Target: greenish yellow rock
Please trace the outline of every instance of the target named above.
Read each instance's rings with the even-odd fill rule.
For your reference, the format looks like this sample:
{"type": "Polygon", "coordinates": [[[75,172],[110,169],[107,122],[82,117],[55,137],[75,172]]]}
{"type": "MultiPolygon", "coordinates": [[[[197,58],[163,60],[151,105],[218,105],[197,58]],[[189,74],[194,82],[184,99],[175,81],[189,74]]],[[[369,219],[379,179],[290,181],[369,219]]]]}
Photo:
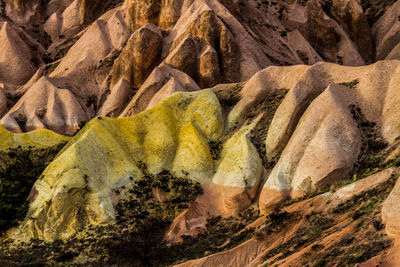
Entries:
{"type": "Polygon", "coordinates": [[[67,238],[89,223],[96,224],[112,221],[115,217],[114,206],[136,179],[143,175],[139,167],[143,161],[151,173],[157,173],[167,168],[179,175],[186,174],[190,178],[203,183],[210,183],[215,170],[208,143],[219,140],[224,130],[224,124],[220,104],[211,89],[192,93],[177,93],[162,101],[154,108],[133,117],[115,119],[99,117],[91,121],[67,144],[34,185],[32,202],[26,220],[20,230],[23,238],[38,238],[48,240],[67,238]]]}
{"type": "Polygon", "coordinates": [[[221,155],[221,160],[216,173],[213,179],[213,183],[233,187],[244,187],[250,189],[256,187],[260,181],[261,175],[263,169],[261,160],[256,149],[250,140],[250,132],[253,125],[250,125],[243,128],[232,136],[224,145],[221,155]]]}
{"type": "Polygon", "coordinates": [[[221,156],[221,160],[216,173],[213,179],[213,183],[224,187],[221,188],[221,206],[225,214],[236,214],[251,204],[257,193],[258,187],[262,178],[264,169],[260,158],[256,149],[250,140],[250,132],[254,125],[250,125],[243,128],[236,133],[225,143],[221,156]]]}
{"type": "Polygon", "coordinates": [[[4,151],[8,149],[20,147],[24,148],[25,147],[33,147],[38,149],[51,147],[59,145],[61,143],[66,142],[71,138],[69,137],[63,136],[46,129],[33,131],[28,133],[14,134],[10,132],[0,125],[0,150],[4,151]]]}

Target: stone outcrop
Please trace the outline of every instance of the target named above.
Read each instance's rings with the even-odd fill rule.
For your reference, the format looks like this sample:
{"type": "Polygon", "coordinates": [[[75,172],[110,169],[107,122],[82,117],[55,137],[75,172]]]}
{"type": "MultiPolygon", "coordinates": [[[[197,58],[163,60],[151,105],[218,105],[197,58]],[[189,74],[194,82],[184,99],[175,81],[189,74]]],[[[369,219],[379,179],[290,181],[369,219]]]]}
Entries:
{"type": "Polygon", "coordinates": [[[15,132],[29,131],[39,129],[50,129],[57,132],[62,132],[66,134],[71,134],[75,132],[77,126],[80,122],[88,119],[87,115],[71,91],[62,88],[50,78],[43,77],[29,89],[13,108],[2,118],[1,123],[15,132]]]}
{"type": "Polygon", "coordinates": [[[331,181],[344,177],[352,170],[361,146],[361,140],[359,128],[350,111],[350,105],[359,106],[367,119],[379,125],[382,136],[391,144],[398,135],[397,120],[392,112],[395,108],[394,102],[398,95],[393,93],[398,87],[392,83],[396,80],[397,62],[381,62],[371,66],[358,68],[351,74],[345,74],[345,67],[341,70],[328,64],[318,64],[308,69],[289,92],[278,109],[270,125],[266,140],[267,159],[271,160],[280,155],[279,160],[273,169],[264,187],[260,200],[260,206],[273,204],[288,196],[298,196],[311,191],[304,188],[314,190],[328,185],[322,181],[326,178],[331,181]],[[334,82],[339,83],[340,79],[357,81],[356,89],[331,83],[334,82]],[[327,115],[327,125],[323,124],[325,108],[328,113],[332,112],[331,118],[327,115]],[[386,96],[382,96],[382,82],[386,84],[386,96]],[[316,158],[321,159],[323,167],[315,163],[316,158]],[[381,75],[390,75],[383,79],[373,79],[381,75]],[[308,175],[307,168],[313,169],[308,175]],[[300,140],[300,145],[296,145],[296,140],[300,140]],[[316,178],[317,173],[321,174],[320,178],[316,178]],[[392,74],[386,73],[390,69],[392,74]]]}
{"type": "Polygon", "coordinates": [[[224,131],[224,123],[219,103],[213,92],[208,89],[195,93],[176,93],[162,101],[153,108],[130,118],[113,119],[102,117],[94,119],[72,139],[45,171],[41,179],[36,182],[33,189],[37,196],[33,201],[25,223],[21,229],[26,237],[50,240],[68,237],[89,223],[98,224],[115,219],[114,206],[133,182],[143,175],[140,163],[144,163],[150,173],[156,174],[164,170],[169,170],[179,177],[188,177],[201,183],[207,191],[220,194],[219,201],[208,199],[209,207],[202,206],[208,213],[234,215],[251,205],[255,198],[264,173],[264,169],[256,149],[248,137],[254,124],[243,128],[226,142],[219,158],[213,158],[209,143],[219,141],[224,131]],[[68,213],[64,214],[66,207],[73,207],[68,213]],[[119,197],[111,193],[118,189],[119,197]],[[55,216],[49,216],[50,209],[55,216]]]}
{"type": "Polygon", "coordinates": [[[398,201],[399,197],[399,181],[397,181],[397,182],[393,189],[386,200],[385,201],[382,208],[382,217],[384,222],[386,226],[386,232],[391,236],[397,239],[398,237],[399,232],[400,228],[399,213],[398,201]]]}
{"type": "MultiPolygon", "coordinates": [[[[352,235],[352,231],[363,231],[363,230],[353,226],[360,221],[350,222],[340,216],[338,212],[335,216],[339,218],[335,227],[330,227],[316,242],[312,242],[301,248],[296,248],[295,252],[277,259],[269,256],[279,251],[281,243],[290,244],[290,240],[295,240],[297,234],[301,231],[304,218],[289,222],[280,221],[276,222],[279,225],[269,225],[274,227],[266,240],[261,237],[254,237],[231,249],[224,250],[214,254],[191,260],[175,265],[180,267],[189,266],[216,266],[221,265],[246,266],[255,266],[271,264],[277,264],[281,266],[299,266],[307,264],[311,262],[318,262],[313,256],[319,253],[325,256],[324,260],[331,255],[325,252],[332,248],[338,249],[337,244],[352,235]],[[325,246],[319,250],[314,249],[317,244],[325,246]],[[285,229],[274,233],[280,227],[285,229]],[[287,223],[286,227],[282,225],[287,223]]],[[[366,194],[373,192],[388,183],[393,175],[397,175],[398,170],[395,168],[390,168],[370,176],[356,182],[351,183],[341,188],[335,192],[328,192],[304,201],[298,203],[294,203],[284,208],[281,213],[294,214],[303,213],[312,218],[313,213],[315,217],[318,214],[328,217],[330,211],[341,208],[357,199],[361,198],[366,194]]],[[[387,255],[375,257],[368,263],[361,264],[355,266],[373,266],[384,263],[388,266],[396,266],[398,257],[398,250],[393,250],[387,255]]],[[[334,258],[330,258],[327,260],[337,263],[341,260],[339,255],[334,258]]],[[[303,236],[304,239],[311,238],[308,236],[303,236]]],[[[306,228],[311,227],[306,224],[306,228]]],[[[323,228],[323,225],[318,226],[323,228]]]]}
{"type": "Polygon", "coordinates": [[[161,100],[175,92],[180,91],[196,91],[201,89],[188,75],[169,66],[168,64],[162,63],[152,71],[148,78],[139,89],[133,98],[126,106],[124,110],[120,115],[120,117],[130,116],[139,113],[156,104],[161,100]]]}
{"type": "Polygon", "coordinates": [[[0,76],[3,83],[15,85],[22,85],[29,80],[32,75],[34,74],[35,68],[32,63],[31,49],[22,39],[16,30],[7,22],[3,22],[1,26],[0,35],[0,45],[3,51],[0,56],[0,76]]]}
{"type": "Polygon", "coordinates": [[[210,183],[213,174],[214,164],[208,146],[209,141],[215,141],[221,136],[223,129],[220,107],[216,98],[211,91],[203,91],[199,93],[178,93],[163,101],[154,108],[139,115],[129,118],[114,119],[99,117],[93,120],[60,152],[58,156],[46,169],[41,179],[35,183],[33,190],[37,192],[37,196],[32,202],[26,221],[22,227],[22,232],[28,237],[50,240],[69,237],[88,223],[97,224],[109,221],[115,218],[113,204],[119,200],[113,198],[113,190],[120,189],[121,196],[135,180],[142,176],[142,171],[138,166],[140,162],[144,162],[151,173],[159,173],[166,168],[181,176],[188,171],[189,177],[203,183],[210,183]],[[68,214],[64,214],[65,209],[69,210],[68,214]],[[49,217],[50,212],[55,215],[49,217]]]}
{"type": "MultiPolygon", "coordinates": [[[[94,1],[72,0],[65,1],[55,0],[44,3],[37,1],[5,1],[0,38],[7,49],[3,61],[11,60],[12,64],[0,66],[0,83],[4,83],[5,92],[17,100],[43,76],[58,79],[57,84],[73,93],[89,119],[99,115],[118,117],[137,113],[146,109],[154,96],[156,100],[175,91],[189,91],[212,87],[218,83],[246,82],[257,72],[271,65],[314,64],[321,61],[328,61],[346,65],[356,66],[371,63],[378,59],[397,59],[396,18],[398,4],[378,10],[374,8],[367,9],[381,19],[370,27],[372,14],[364,12],[365,6],[354,0],[320,1],[276,1],[276,3],[245,3],[241,1],[193,0],[155,1],[128,0],[124,1],[94,1]],[[158,92],[170,79],[165,79],[158,86],[148,86],[155,81],[153,73],[167,66],[174,72],[180,71],[194,82],[189,87],[175,79],[175,85],[158,92]],[[132,105],[141,107],[132,109],[132,105]]],[[[44,127],[64,129],[70,126],[51,125],[49,121],[44,127]]],[[[232,126],[239,114],[233,114],[232,126]]],[[[39,123],[33,127],[39,128],[44,126],[39,123]]],[[[19,129],[11,126],[10,130],[19,129]]]]}
{"type": "Polygon", "coordinates": [[[290,195],[294,198],[323,187],[332,184],[349,175],[357,158],[361,144],[360,135],[357,128],[357,124],[353,119],[348,107],[354,100],[354,93],[345,86],[331,85],[308,107],[281,156],[271,173],[265,185],[260,198],[260,204],[268,206],[271,202],[275,204],[277,194],[290,195]]]}
{"type": "Polygon", "coordinates": [[[20,223],[28,204],[23,192],[14,225],[0,218],[0,265],[14,265],[16,255],[21,255],[20,265],[40,256],[51,265],[66,264],[141,265],[151,266],[180,264],[184,266],[210,265],[257,266],[318,266],[326,264],[370,266],[381,262],[391,267],[398,257],[399,214],[398,210],[400,134],[400,66],[399,1],[318,0],[262,1],[223,0],[106,0],[61,0],[39,1],[5,0],[0,6],[0,189],[2,196],[29,176],[24,193],[36,181],[28,197],[29,210],[25,219],[20,223]],[[22,165],[33,166],[32,175],[24,177],[22,165]],[[30,242],[12,244],[7,238],[30,242]]]}
{"type": "Polygon", "coordinates": [[[62,143],[68,142],[70,138],[65,136],[59,135],[51,131],[45,129],[43,130],[32,131],[28,133],[15,134],[6,130],[4,127],[0,126],[0,138],[1,136],[0,149],[2,151],[6,151],[10,149],[21,147],[22,149],[32,147],[36,149],[41,149],[56,146],[62,143]]]}
{"type": "Polygon", "coordinates": [[[130,38],[119,56],[114,63],[111,72],[111,76],[110,87],[112,88],[119,80],[124,79],[133,87],[136,88],[140,87],[151,71],[157,64],[160,58],[162,49],[162,38],[160,30],[153,25],[147,24],[136,31],[130,38]]]}
{"type": "Polygon", "coordinates": [[[399,50],[400,48],[398,44],[400,39],[399,28],[399,22],[397,18],[400,14],[400,3],[396,2],[380,19],[374,26],[372,30],[375,36],[376,56],[378,60],[389,59],[396,59],[400,52],[399,50]]]}

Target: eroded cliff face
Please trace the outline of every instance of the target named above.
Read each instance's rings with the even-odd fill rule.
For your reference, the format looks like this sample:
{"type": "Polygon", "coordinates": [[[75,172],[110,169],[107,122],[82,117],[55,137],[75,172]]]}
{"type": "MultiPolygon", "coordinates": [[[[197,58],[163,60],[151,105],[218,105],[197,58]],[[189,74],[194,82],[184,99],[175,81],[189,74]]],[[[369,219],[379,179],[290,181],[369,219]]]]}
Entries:
{"type": "MultiPolygon", "coordinates": [[[[386,61],[363,67],[347,67],[329,63],[319,63],[312,66],[270,67],[257,73],[247,83],[222,85],[196,92],[177,92],[166,98],[150,109],[131,117],[113,119],[105,117],[98,117],[89,122],[57,155],[33,186],[30,199],[30,208],[24,221],[9,236],[21,241],[39,239],[50,243],[56,240],[85,240],[91,227],[102,229],[104,224],[128,226],[121,215],[121,203],[126,203],[134,191],[136,201],[145,187],[144,181],[152,181],[150,193],[143,203],[152,199],[159,205],[167,205],[169,190],[162,184],[174,179],[181,179],[201,188],[189,202],[174,212],[156,218],[169,218],[159,236],[175,244],[188,241],[183,237],[192,236],[191,246],[201,241],[202,233],[213,227],[212,223],[218,216],[240,218],[248,210],[259,210],[264,217],[253,215],[241,227],[249,225],[242,240],[246,240],[253,235],[257,237],[228,252],[236,255],[228,262],[241,265],[244,261],[251,265],[280,261],[274,258],[277,252],[266,253],[273,248],[285,251],[281,246],[295,246],[299,253],[293,258],[284,257],[285,261],[295,265],[330,253],[345,234],[358,222],[368,220],[382,222],[379,212],[384,201],[382,213],[390,237],[386,237],[383,226],[377,226],[377,242],[383,246],[381,250],[367,251],[371,257],[390,248],[397,223],[395,205],[391,205],[396,195],[397,186],[386,200],[397,178],[397,142],[400,131],[397,116],[397,77],[400,61],[386,61]],[[325,239],[334,238],[328,246],[311,257],[304,247],[319,243],[313,233],[308,242],[299,243],[299,235],[305,235],[308,223],[326,234],[325,239]],[[287,240],[270,247],[264,238],[270,238],[270,231],[278,223],[297,223],[287,240]],[[355,222],[345,226],[338,233],[328,232],[331,226],[345,224],[349,217],[355,222]],[[321,221],[310,221],[314,217],[332,217],[324,229],[321,221]],[[363,178],[381,170],[378,175],[363,178]],[[362,215],[351,215],[359,209],[362,215]],[[309,211],[306,205],[317,206],[309,211]],[[249,247],[256,246],[256,254],[249,247]]],[[[214,265],[227,253],[207,257],[204,263],[214,265]]],[[[357,259],[351,256],[343,258],[343,262],[360,262],[367,259],[365,255],[357,259]]],[[[358,239],[370,234],[367,228],[361,228],[358,239]]],[[[91,248],[83,246],[84,255],[93,255],[91,248]]],[[[228,249],[240,243],[231,241],[223,249],[228,249]]],[[[353,246],[348,246],[346,253],[356,253],[353,246]]],[[[140,223],[134,221],[133,225],[153,224],[145,220],[140,223]]],[[[173,251],[182,251],[179,245],[174,245],[173,251]]],[[[99,244],[110,242],[98,237],[99,244]]],[[[218,227],[230,228],[222,221],[218,227]]],[[[196,261],[186,263],[196,265],[202,263],[196,261]]],[[[114,235],[119,231],[113,229],[109,234],[114,235]]],[[[186,257],[197,257],[202,255],[194,254],[186,257]]],[[[178,261],[180,255],[170,261],[178,261]]],[[[286,230],[279,228],[278,233],[286,230]]]]}
{"type": "Polygon", "coordinates": [[[96,265],[103,264],[156,266],[165,265],[196,266],[323,266],[327,265],[396,266],[399,253],[397,242],[400,221],[398,207],[399,187],[400,75],[398,20],[400,1],[375,2],[349,0],[317,1],[247,1],[205,0],[143,1],[137,0],[115,1],[2,1],[0,41],[4,49],[0,53],[0,123],[0,184],[2,246],[0,263],[7,265],[19,263],[96,265]]]}
{"type": "Polygon", "coordinates": [[[2,67],[0,65],[1,91],[8,98],[0,98],[0,108],[1,123],[8,129],[15,132],[47,128],[63,134],[71,135],[82,121],[87,121],[98,115],[117,117],[136,114],[154,106],[160,99],[176,91],[191,91],[214,86],[221,83],[244,82],[257,72],[271,65],[314,64],[322,60],[352,66],[359,66],[386,59],[397,59],[398,28],[397,23],[398,4],[351,1],[278,1],[274,2],[205,0],[199,1],[101,1],[52,1],[3,1],[0,21],[2,29],[0,36],[4,47],[2,67]],[[43,86],[44,78],[49,85],[43,86]]]}

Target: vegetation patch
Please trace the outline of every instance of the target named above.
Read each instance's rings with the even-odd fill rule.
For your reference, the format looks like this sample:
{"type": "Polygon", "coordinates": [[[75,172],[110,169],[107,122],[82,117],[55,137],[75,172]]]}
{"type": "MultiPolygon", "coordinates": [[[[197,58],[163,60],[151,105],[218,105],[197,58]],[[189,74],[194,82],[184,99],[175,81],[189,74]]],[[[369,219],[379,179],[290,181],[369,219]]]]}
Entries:
{"type": "MultiPolygon", "coordinates": [[[[276,160],[267,161],[266,152],[265,141],[267,136],[268,130],[277,109],[285,97],[289,90],[284,88],[275,90],[266,98],[262,101],[256,105],[252,107],[246,115],[246,120],[250,121],[257,117],[259,114],[263,114],[261,118],[251,133],[251,140],[257,150],[265,168],[267,169],[271,168],[276,164],[276,160]]],[[[279,155],[275,158],[278,159],[279,155]]]]}
{"type": "Polygon", "coordinates": [[[50,63],[46,65],[45,66],[44,70],[43,71],[43,76],[47,77],[50,74],[57,68],[61,61],[55,61],[57,62],[50,63]]]}
{"type": "Polygon", "coordinates": [[[141,223],[139,220],[152,216],[156,219],[160,219],[170,224],[176,216],[189,207],[189,204],[193,203],[198,195],[203,193],[202,189],[199,183],[193,181],[188,178],[175,177],[170,172],[165,170],[156,175],[152,175],[147,172],[144,164],[140,163],[145,175],[134,183],[133,188],[129,190],[128,195],[122,202],[118,203],[116,207],[117,214],[117,223],[122,223],[131,220],[132,225],[132,219],[138,219],[139,221],[135,223],[141,223]],[[159,194],[159,198],[154,196],[159,194]]]}
{"type": "MultiPolygon", "coordinates": [[[[302,221],[304,226],[300,227],[293,235],[293,237],[284,242],[277,246],[271,249],[264,255],[264,259],[272,258],[278,255],[272,263],[278,260],[284,259],[297,251],[301,248],[309,245],[321,238],[322,232],[331,227],[332,227],[334,221],[330,218],[327,217],[322,214],[317,214],[308,218],[306,222],[302,221]]],[[[301,218],[300,214],[286,214],[286,220],[279,220],[275,221],[275,225],[283,231],[287,226],[287,218],[291,218],[292,220],[301,218]]],[[[265,230],[267,237],[270,233],[271,226],[269,223],[265,230]]]]}
{"type": "MultiPolygon", "coordinates": [[[[37,240],[22,244],[16,247],[6,243],[0,244],[0,264],[20,264],[53,265],[68,264],[92,266],[106,265],[127,266],[168,266],[230,249],[242,243],[253,236],[254,229],[244,229],[247,225],[259,217],[258,208],[251,208],[243,212],[237,217],[212,217],[208,219],[206,232],[195,236],[184,236],[181,244],[170,244],[164,241],[164,235],[176,213],[182,211],[183,206],[177,208],[177,202],[186,206],[188,202],[193,200],[195,195],[199,193],[198,187],[189,180],[185,180],[182,186],[182,180],[173,178],[166,183],[154,181],[160,176],[156,175],[154,180],[148,181],[144,178],[136,182],[127,199],[119,203],[117,209],[118,216],[115,224],[97,227],[91,226],[81,233],[65,241],[60,240],[50,243],[37,240]],[[161,202],[154,200],[154,187],[161,184],[164,189],[158,188],[168,195],[165,201],[161,202]],[[188,184],[189,188],[182,195],[176,191],[184,190],[188,184]]],[[[161,182],[171,175],[167,172],[163,172],[161,182]]]]}
{"type": "Polygon", "coordinates": [[[116,8],[120,6],[124,3],[124,0],[115,0],[111,1],[108,5],[109,6],[106,6],[105,12],[114,8],[116,8]]]}
{"type": "Polygon", "coordinates": [[[342,82],[338,84],[341,85],[342,85],[347,87],[353,89],[358,85],[359,81],[360,80],[356,79],[355,80],[348,82],[342,82]]]}
{"type": "Polygon", "coordinates": [[[385,141],[380,134],[380,131],[376,124],[376,123],[368,121],[362,112],[360,108],[354,105],[350,105],[349,108],[354,120],[357,124],[357,127],[360,129],[362,142],[361,147],[361,151],[358,158],[357,162],[354,167],[354,171],[353,172],[356,180],[363,178],[383,169],[382,163],[383,163],[382,156],[383,150],[389,145],[385,141]]]}
{"type": "MultiPolygon", "coordinates": [[[[346,216],[351,217],[352,221],[351,224],[354,229],[350,238],[336,239],[334,243],[329,247],[325,248],[314,255],[310,261],[304,262],[304,266],[329,266],[333,261],[340,266],[353,266],[358,263],[361,263],[384,252],[392,246],[392,240],[387,237],[384,231],[384,226],[381,220],[381,204],[391,190],[394,183],[392,178],[392,181],[381,187],[380,190],[376,190],[369,192],[365,195],[360,197],[356,197],[351,203],[347,203],[346,207],[341,206],[340,211],[346,216]]],[[[335,209],[334,213],[339,211],[335,209]]]]}
{"type": "Polygon", "coordinates": [[[6,151],[0,151],[0,234],[6,230],[14,226],[25,217],[28,209],[28,203],[27,198],[35,181],[36,181],[47,166],[62,148],[66,144],[64,143],[58,146],[46,149],[36,149],[35,147],[23,148],[21,147],[10,149],[6,151]]]}
{"type": "MultiPolygon", "coordinates": [[[[167,171],[163,171],[156,175],[148,174],[146,166],[142,163],[138,163],[139,167],[143,170],[144,176],[135,181],[132,187],[125,194],[122,201],[116,204],[116,223],[100,226],[89,226],[83,231],[64,241],[59,240],[51,243],[38,240],[16,246],[9,243],[0,244],[0,264],[44,264],[48,265],[71,264],[84,264],[90,266],[98,266],[99,264],[125,266],[164,266],[175,260],[174,248],[170,248],[164,240],[164,235],[174,218],[190,205],[202,191],[201,185],[185,177],[176,177],[167,171]],[[84,261],[80,262],[81,257],[84,261]]],[[[113,192],[120,195],[122,191],[117,190],[113,192]]]]}
{"type": "Polygon", "coordinates": [[[363,262],[384,252],[391,247],[393,241],[386,236],[381,217],[382,204],[392,190],[397,178],[395,174],[385,183],[351,199],[329,210],[302,214],[296,211],[289,213],[279,207],[266,217],[265,227],[255,232],[256,239],[273,244],[276,239],[287,236],[279,245],[269,248],[264,255],[264,260],[267,265],[277,264],[292,254],[308,248],[313,251],[302,254],[302,262],[298,262],[299,266],[329,266],[333,262],[340,266],[354,266],[354,264],[363,262]],[[351,235],[343,234],[351,231],[351,235]],[[328,243],[322,241],[329,238],[328,243]]]}
{"type": "Polygon", "coordinates": [[[234,84],[221,84],[217,85],[214,87],[212,89],[218,98],[222,107],[227,113],[240,101],[241,97],[240,93],[243,88],[243,84],[241,83],[238,83],[234,84]]]}
{"type": "MultiPolygon", "coordinates": [[[[378,207],[387,197],[392,190],[396,181],[397,177],[398,176],[392,175],[390,179],[385,183],[380,186],[368,191],[349,200],[341,204],[330,212],[337,214],[342,214],[353,210],[358,213],[366,214],[378,207]],[[354,209],[358,207],[358,209],[354,209]]],[[[354,220],[362,216],[353,216],[354,220]]]]}
{"type": "Polygon", "coordinates": [[[175,261],[172,263],[175,264],[189,260],[199,258],[216,253],[228,250],[244,242],[253,236],[255,229],[251,228],[246,229],[246,226],[255,221],[260,216],[258,208],[249,208],[241,213],[236,217],[226,217],[224,218],[220,216],[209,218],[207,222],[207,231],[196,236],[184,236],[181,244],[174,245],[168,252],[170,255],[174,255],[175,261]]]}
{"type": "Polygon", "coordinates": [[[221,156],[222,148],[223,150],[223,145],[221,141],[218,142],[210,141],[209,146],[211,155],[214,160],[219,160],[221,156]]]}

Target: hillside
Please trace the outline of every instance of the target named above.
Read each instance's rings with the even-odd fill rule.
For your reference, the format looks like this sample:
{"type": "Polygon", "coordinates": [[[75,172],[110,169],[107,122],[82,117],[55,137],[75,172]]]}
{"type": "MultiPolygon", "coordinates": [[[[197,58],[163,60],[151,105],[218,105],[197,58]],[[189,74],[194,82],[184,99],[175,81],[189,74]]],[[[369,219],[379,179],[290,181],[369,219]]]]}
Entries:
{"type": "Polygon", "coordinates": [[[400,1],[319,0],[263,1],[221,0],[126,1],[55,0],[43,1],[5,0],[0,7],[0,129],[0,226],[1,236],[0,265],[27,265],[214,266],[400,266],[399,232],[400,226],[400,141],[400,1]]]}

